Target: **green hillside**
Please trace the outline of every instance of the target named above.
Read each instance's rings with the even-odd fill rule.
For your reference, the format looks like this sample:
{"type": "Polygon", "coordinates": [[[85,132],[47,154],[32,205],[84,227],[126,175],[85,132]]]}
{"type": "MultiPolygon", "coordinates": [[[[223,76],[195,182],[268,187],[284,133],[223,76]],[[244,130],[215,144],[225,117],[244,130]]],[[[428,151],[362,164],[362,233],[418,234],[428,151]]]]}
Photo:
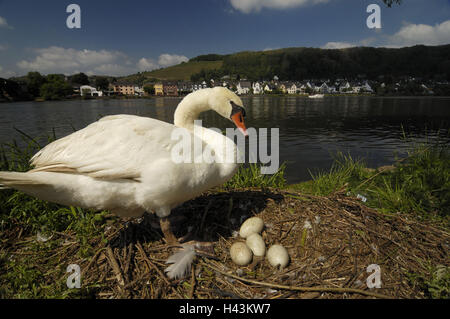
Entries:
{"type": "Polygon", "coordinates": [[[192,58],[189,62],[170,67],[149,72],[145,72],[125,77],[120,81],[130,81],[136,83],[142,83],[150,80],[185,80],[200,81],[220,78],[225,75],[229,75],[252,80],[272,79],[275,74],[282,80],[295,80],[329,78],[357,78],[376,79],[382,76],[386,78],[412,76],[443,81],[450,79],[450,45],[434,46],[415,46],[396,49],[392,48],[357,47],[344,49],[290,48],[259,52],[249,51],[226,55],[209,54],[192,58]]]}
{"type": "Polygon", "coordinates": [[[119,79],[120,82],[125,82],[142,83],[142,82],[155,79],[156,80],[162,80],[169,81],[182,80],[189,81],[192,75],[200,72],[203,70],[210,70],[221,69],[223,62],[221,61],[188,61],[190,62],[183,63],[173,66],[166,68],[161,69],[148,72],[144,72],[124,77],[119,79]]]}

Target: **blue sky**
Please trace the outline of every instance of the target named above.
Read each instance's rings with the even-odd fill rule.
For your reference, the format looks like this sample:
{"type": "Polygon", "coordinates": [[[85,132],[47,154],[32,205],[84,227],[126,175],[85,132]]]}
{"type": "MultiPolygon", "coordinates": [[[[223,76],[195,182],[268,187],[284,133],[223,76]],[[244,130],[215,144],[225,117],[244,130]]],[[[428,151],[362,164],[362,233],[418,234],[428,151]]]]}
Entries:
{"type": "Polygon", "coordinates": [[[33,70],[46,74],[84,72],[91,74],[123,75],[172,65],[201,54],[214,53],[230,53],[247,50],[259,50],[289,47],[315,47],[338,48],[352,46],[375,46],[398,47],[420,44],[438,45],[450,43],[450,0],[403,0],[402,5],[388,8],[379,0],[176,0],[129,0],[125,2],[114,1],[56,0],[27,1],[21,0],[0,0],[0,78],[21,75],[33,70]],[[81,8],[81,29],[68,29],[66,25],[66,6],[76,2],[81,8]],[[369,29],[366,25],[367,14],[366,9],[370,3],[380,4],[382,29],[369,29]]]}

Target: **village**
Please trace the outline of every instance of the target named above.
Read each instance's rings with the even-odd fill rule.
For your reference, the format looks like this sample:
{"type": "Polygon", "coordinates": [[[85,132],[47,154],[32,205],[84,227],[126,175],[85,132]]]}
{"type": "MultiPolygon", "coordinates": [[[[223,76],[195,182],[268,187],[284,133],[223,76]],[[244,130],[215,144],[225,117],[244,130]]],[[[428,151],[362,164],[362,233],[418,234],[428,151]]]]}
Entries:
{"type": "Polygon", "coordinates": [[[319,80],[315,79],[299,81],[282,81],[275,75],[271,81],[230,80],[228,76],[218,80],[203,81],[199,82],[182,81],[178,82],[174,81],[164,81],[151,83],[147,83],[143,85],[132,83],[110,83],[107,90],[101,90],[89,85],[84,85],[78,88],[74,86],[74,93],[86,97],[122,96],[135,97],[165,96],[170,97],[184,96],[190,93],[201,89],[215,87],[219,86],[228,88],[239,95],[261,95],[265,94],[292,95],[302,95],[306,96],[319,95],[356,95],[360,94],[369,95],[376,94],[381,95],[385,92],[391,94],[408,92],[412,95],[435,95],[433,87],[442,84],[422,81],[420,78],[406,77],[406,76],[388,84],[382,81],[336,79],[337,80],[321,79],[319,80]]]}
{"type": "MultiPolygon", "coordinates": [[[[196,83],[192,82],[174,82],[168,81],[152,83],[141,85],[130,83],[111,83],[107,90],[101,90],[89,85],[84,85],[78,88],[74,88],[74,92],[82,96],[100,97],[105,96],[182,96],[201,89],[220,86],[228,88],[239,95],[285,94],[294,95],[335,94],[372,94],[376,93],[375,87],[385,88],[387,84],[371,81],[351,81],[344,79],[338,79],[334,81],[328,80],[281,81],[276,76],[270,81],[257,81],[253,82],[248,80],[233,81],[225,79],[205,81],[196,83]]],[[[404,86],[411,82],[416,82],[415,78],[410,78],[394,84],[394,90],[399,90],[404,86]]],[[[419,87],[423,90],[423,94],[433,94],[433,90],[426,85],[421,83],[419,87]]]]}

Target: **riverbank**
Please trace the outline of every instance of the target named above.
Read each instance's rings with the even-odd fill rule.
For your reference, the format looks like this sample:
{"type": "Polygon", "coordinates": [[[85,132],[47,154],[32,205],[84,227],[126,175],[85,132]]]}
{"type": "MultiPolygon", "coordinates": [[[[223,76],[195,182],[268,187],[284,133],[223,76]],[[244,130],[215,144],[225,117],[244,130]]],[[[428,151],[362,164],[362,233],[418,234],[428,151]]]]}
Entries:
{"type": "MultiPolygon", "coordinates": [[[[56,100],[47,100],[43,98],[37,98],[33,100],[14,100],[0,99],[0,105],[3,103],[15,103],[31,101],[37,102],[58,101],[78,101],[101,100],[130,100],[147,99],[170,98],[183,98],[187,95],[171,96],[159,96],[151,95],[149,96],[114,96],[92,97],[82,97],[78,96],[73,98],[68,98],[56,100]]],[[[324,97],[374,97],[381,98],[379,97],[394,98],[449,98],[450,96],[442,95],[381,95],[365,93],[350,93],[346,94],[324,94],[324,97]]],[[[310,96],[307,94],[244,94],[239,97],[300,97],[307,98],[310,96]]]]}
{"type": "MultiPolygon", "coordinates": [[[[261,176],[256,165],[241,169],[236,176],[222,187],[210,191],[176,209],[171,216],[178,227],[176,234],[182,237],[190,228],[202,240],[214,242],[217,261],[198,256],[193,267],[194,276],[171,282],[164,276],[165,261],[174,250],[163,242],[155,217],[149,215],[137,220],[123,220],[104,212],[96,212],[50,204],[10,190],[0,191],[0,270],[0,298],[287,298],[449,298],[450,282],[449,244],[450,157],[448,146],[437,144],[412,145],[409,156],[395,162],[392,166],[373,169],[365,167],[364,162],[339,154],[331,171],[314,175],[311,181],[287,186],[283,168],[274,176],[261,176]],[[239,268],[231,262],[228,253],[231,243],[237,240],[233,235],[244,218],[255,215],[260,217],[267,223],[263,235],[266,243],[281,243],[287,247],[291,257],[290,265],[284,271],[275,271],[263,260],[257,260],[249,266],[239,268]],[[371,264],[379,264],[382,270],[382,287],[373,291],[366,287],[367,267],[371,264]],[[79,264],[82,271],[82,289],[68,289],[66,268],[69,264],[79,264]]],[[[28,149],[16,149],[8,156],[2,155],[1,170],[28,170],[27,158],[35,151],[36,145],[30,145],[28,149]]]]}

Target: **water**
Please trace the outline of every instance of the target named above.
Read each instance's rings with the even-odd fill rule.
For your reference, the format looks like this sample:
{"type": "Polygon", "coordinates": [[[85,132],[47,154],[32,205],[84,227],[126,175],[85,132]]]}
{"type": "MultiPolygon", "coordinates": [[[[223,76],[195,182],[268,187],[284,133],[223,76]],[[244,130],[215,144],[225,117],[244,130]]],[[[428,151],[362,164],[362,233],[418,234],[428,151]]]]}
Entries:
{"type": "MultiPolygon", "coordinates": [[[[339,151],[349,153],[354,157],[364,157],[370,167],[392,164],[396,155],[405,155],[407,146],[402,140],[402,127],[412,136],[423,139],[434,138],[438,135],[450,142],[448,131],[450,120],[450,98],[425,98],[403,97],[389,98],[367,97],[326,97],[322,99],[311,99],[300,97],[277,97],[257,96],[243,98],[247,110],[246,127],[263,128],[280,128],[280,162],[288,161],[287,176],[288,182],[293,183],[310,179],[310,172],[329,169],[333,160],[332,155],[339,151]]],[[[21,140],[20,134],[13,129],[15,127],[38,139],[41,143],[45,143],[45,136],[52,135],[53,127],[58,138],[82,128],[103,116],[113,114],[132,114],[151,117],[173,123],[173,114],[180,98],[158,98],[138,100],[98,100],[51,102],[25,102],[0,104],[0,143],[10,142],[14,139],[21,140]]],[[[203,113],[204,126],[224,128],[231,127],[231,123],[213,112],[203,113]]]]}

